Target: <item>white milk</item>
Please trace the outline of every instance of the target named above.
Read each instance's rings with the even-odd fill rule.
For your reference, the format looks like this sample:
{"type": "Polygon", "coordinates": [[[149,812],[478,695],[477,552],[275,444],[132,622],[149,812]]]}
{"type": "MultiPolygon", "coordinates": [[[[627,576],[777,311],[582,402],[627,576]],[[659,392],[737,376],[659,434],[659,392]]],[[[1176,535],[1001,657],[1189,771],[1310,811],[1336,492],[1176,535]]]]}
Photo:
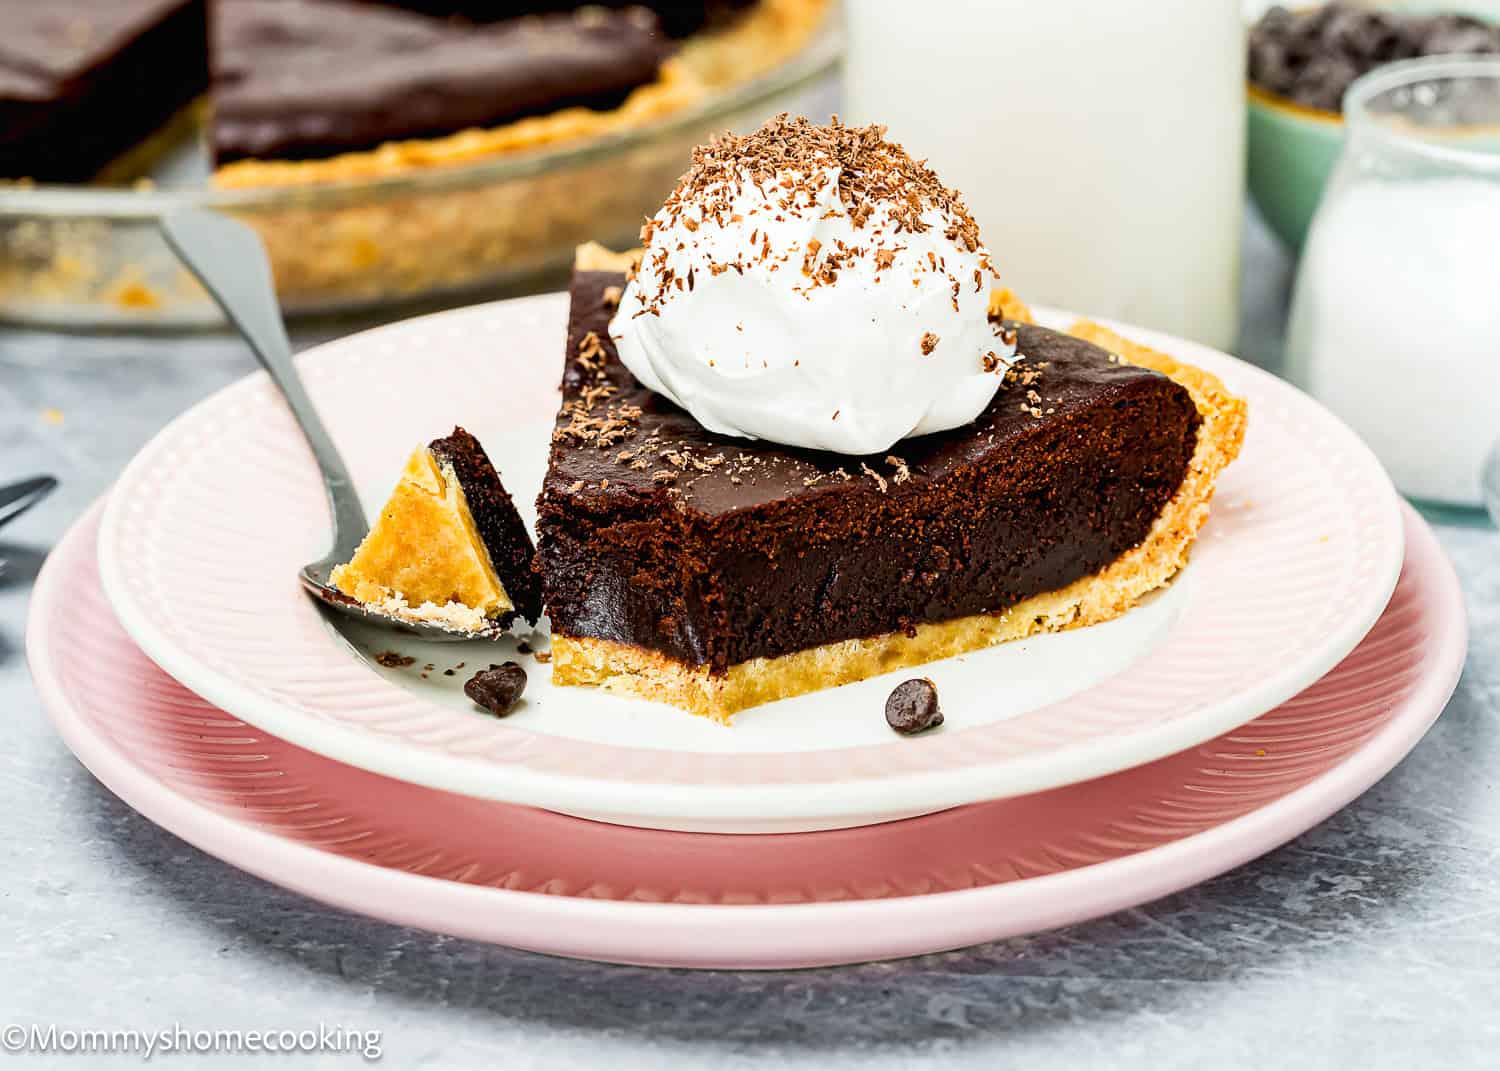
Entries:
{"type": "Polygon", "coordinates": [[[1466,505],[1481,505],[1481,469],[1486,452],[1500,437],[1500,184],[1466,177],[1422,181],[1357,183],[1331,197],[1322,210],[1301,266],[1289,344],[1289,372],[1294,380],[1347,421],[1375,451],[1402,492],[1429,501],[1466,505]]]}
{"type": "Polygon", "coordinates": [[[1004,277],[1025,299],[1136,322],[1226,347],[1233,341],[1238,319],[1238,257],[1243,193],[1244,31],[1238,0],[895,0],[848,0],[848,119],[888,124],[892,136],[963,194],[1004,277]]]}

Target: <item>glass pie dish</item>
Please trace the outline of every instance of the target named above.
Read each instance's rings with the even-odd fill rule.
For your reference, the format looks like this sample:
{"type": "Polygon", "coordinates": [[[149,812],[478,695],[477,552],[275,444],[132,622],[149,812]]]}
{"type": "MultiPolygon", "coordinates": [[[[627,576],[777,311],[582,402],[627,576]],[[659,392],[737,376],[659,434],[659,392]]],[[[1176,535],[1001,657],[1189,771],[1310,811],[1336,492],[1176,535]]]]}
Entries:
{"type": "Polygon", "coordinates": [[[539,289],[565,277],[575,246],[590,240],[633,246],[642,219],[655,211],[687,166],[692,147],[725,129],[747,130],[777,112],[827,111],[843,49],[839,8],[833,4],[818,29],[798,52],[759,77],[702,97],[661,118],[590,138],[454,164],[304,184],[226,188],[209,184],[202,160],[167,164],[190,177],[125,187],[0,184],[0,321],[68,327],[187,327],[217,323],[220,314],[163,242],[155,222],[165,214],[187,206],[224,210],[253,225],[267,245],[283,307],[291,316],[343,313],[420,300],[440,302],[481,291],[494,295],[539,289]]]}

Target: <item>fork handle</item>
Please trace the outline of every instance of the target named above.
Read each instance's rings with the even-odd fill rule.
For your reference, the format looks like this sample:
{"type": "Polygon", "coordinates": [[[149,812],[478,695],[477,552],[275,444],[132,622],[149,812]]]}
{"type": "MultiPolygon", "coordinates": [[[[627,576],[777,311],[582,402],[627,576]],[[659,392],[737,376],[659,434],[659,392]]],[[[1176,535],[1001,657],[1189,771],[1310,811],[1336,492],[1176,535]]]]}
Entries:
{"type": "Polygon", "coordinates": [[[49,475],[25,480],[15,484],[0,488],[0,526],[16,518],[48,495],[57,485],[57,480],[49,475]]]}
{"type": "Polygon", "coordinates": [[[167,242],[207,290],[250,347],[263,368],[280,391],[309,446],[322,477],[330,506],[333,532],[333,555],[348,558],[368,532],[366,516],[346,467],[304,387],[294,365],[290,342],[277,304],[270,265],[258,236],[248,225],[213,211],[186,209],[166,215],[160,223],[167,242]]]}

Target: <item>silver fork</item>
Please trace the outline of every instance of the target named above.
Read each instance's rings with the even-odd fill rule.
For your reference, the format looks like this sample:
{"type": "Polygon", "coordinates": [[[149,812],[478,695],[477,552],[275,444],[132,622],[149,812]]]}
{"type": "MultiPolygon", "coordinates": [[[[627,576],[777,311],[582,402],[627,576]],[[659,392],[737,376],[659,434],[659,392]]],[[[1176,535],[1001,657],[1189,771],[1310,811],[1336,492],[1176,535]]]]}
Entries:
{"type": "Polygon", "coordinates": [[[332,569],[349,559],[369,531],[365,514],[343,460],[301,382],[276,299],[269,261],[257,234],[247,225],[222,214],[189,208],[165,216],[159,223],[168,243],[224,311],[282,395],[309,446],[324,483],[332,519],[331,548],[323,558],[303,566],[298,577],[305,590],[335,611],[388,628],[433,640],[454,641],[497,636],[499,629],[468,632],[386,616],[346,595],[331,584],[332,569]]]}

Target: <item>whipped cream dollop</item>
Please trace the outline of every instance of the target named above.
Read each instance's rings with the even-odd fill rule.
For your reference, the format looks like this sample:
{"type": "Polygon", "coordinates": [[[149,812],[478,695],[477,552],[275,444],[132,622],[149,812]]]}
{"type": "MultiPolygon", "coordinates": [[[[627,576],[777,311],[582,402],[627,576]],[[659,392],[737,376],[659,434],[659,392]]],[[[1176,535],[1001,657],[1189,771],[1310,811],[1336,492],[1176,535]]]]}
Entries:
{"type": "Polygon", "coordinates": [[[609,327],[621,360],[642,384],[678,404],[711,432],[856,455],[884,452],[904,438],[958,427],[976,418],[992,399],[1015,352],[1014,336],[991,324],[987,314],[993,271],[972,219],[957,196],[874,127],[820,126],[782,116],[747,137],[726,136],[695,152],[693,168],[642,233],[645,253],[609,327]]]}

